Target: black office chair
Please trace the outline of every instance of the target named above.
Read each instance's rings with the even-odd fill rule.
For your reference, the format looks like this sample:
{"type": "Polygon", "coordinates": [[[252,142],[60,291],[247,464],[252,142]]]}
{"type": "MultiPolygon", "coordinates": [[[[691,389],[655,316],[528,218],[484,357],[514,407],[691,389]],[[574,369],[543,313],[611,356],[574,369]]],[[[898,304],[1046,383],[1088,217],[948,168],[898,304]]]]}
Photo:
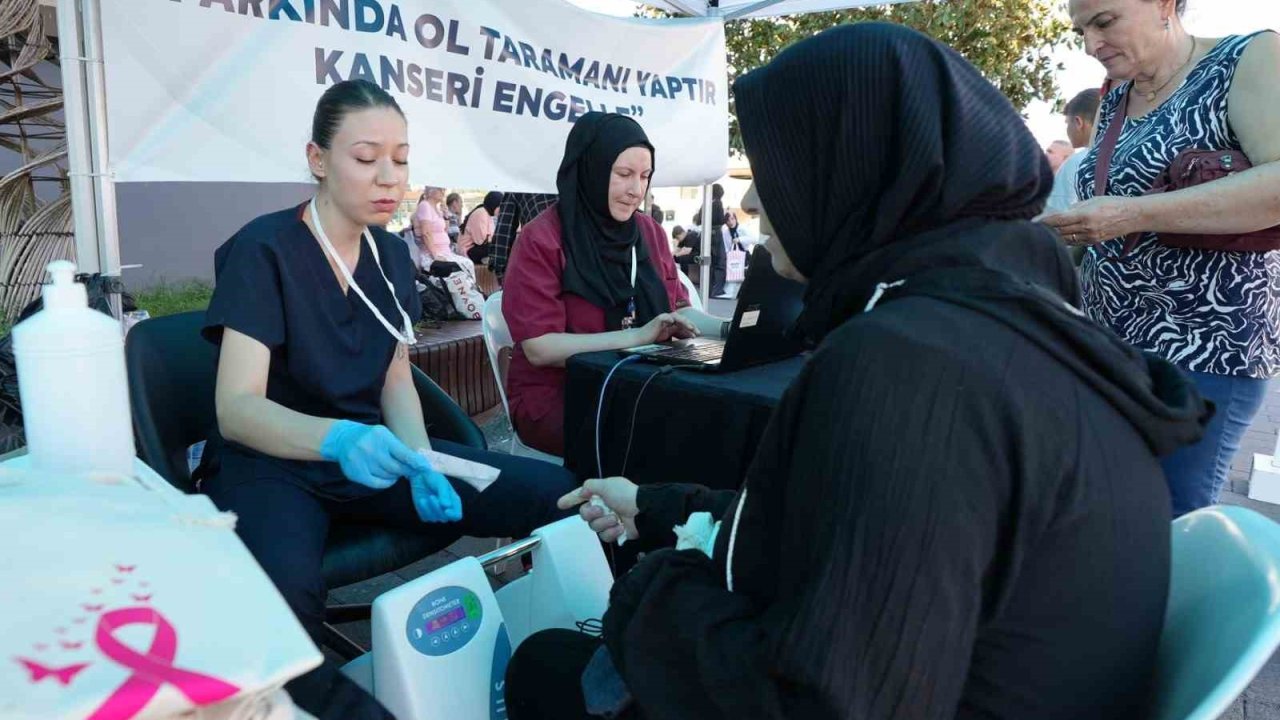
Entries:
{"type": "MultiPolygon", "coordinates": [[[[129,331],[125,348],[134,428],[139,458],[177,488],[188,493],[197,492],[187,466],[188,447],[207,438],[216,421],[214,396],[217,348],[200,337],[205,312],[197,311],[142,321],[129,331]]],[[[411,531],[357,524],[335,524],[331,527],[323,562],[324,580],[329,587],[344,586],[390,572],[445,548],[429,538],[411,531]]],[[[476,448],[488,448],[482,432],[450,396],[417,367],[412,368],[414,380],[431,436],[476,448]]],[[[325,644],[350,660],[365,651],[330,625],[370,618],[370,605],[328,606],[325,644]]]]}

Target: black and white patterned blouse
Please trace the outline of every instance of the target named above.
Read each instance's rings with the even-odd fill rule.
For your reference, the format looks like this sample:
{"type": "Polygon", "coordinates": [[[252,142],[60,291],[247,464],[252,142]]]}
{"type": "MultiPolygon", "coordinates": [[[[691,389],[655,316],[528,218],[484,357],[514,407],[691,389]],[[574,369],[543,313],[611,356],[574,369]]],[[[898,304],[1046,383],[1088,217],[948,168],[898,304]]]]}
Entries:
{"type": "MultiPolygon", "coordinates": [[[[1117,260],[1124,239],[1113,239],[1090,248],[1080,268],[1084,303],[1087,314],[1133,345],[1166,358],[1188,370],[1267,379],[1280,372],[1280,252],[1244,253],[1166,247],[1157,241],[1154,233],[1146,233],[1127,257],[1117,260]]],[[[1208,150],[1242,149],[1226,114],[1228,95],[1241,55],[1254,35],[1226,37],[1198,62],[1177,91],[1145,117],[1126,119],[1112,159],[1107,194],[1140,196],[1179,152],[1189,148],[1208,150]]],[[[1082,160],[1076,182],[1081,200],[1093,198],[1097,145],[1082,160]]],[[[1096,137],[1101,138],[1113,120],[1121,92],[1127,92],[1131,83],[1124,83],[1104,96],[1096,137]]]]}

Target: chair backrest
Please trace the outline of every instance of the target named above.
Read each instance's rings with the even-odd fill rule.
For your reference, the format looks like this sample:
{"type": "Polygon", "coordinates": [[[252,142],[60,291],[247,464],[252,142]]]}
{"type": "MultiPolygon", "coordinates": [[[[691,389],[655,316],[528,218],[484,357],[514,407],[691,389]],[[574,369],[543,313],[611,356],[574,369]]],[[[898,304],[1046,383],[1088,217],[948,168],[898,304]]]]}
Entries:
{"type": "Polygon", "coordinates": [[[202,310],[146,320],[134,326],[128,334],[125,348],[132,416],[139,457],[160,475],[184,492],[195,492],[187,463],[187,448],[193,444],[206,439],[216,424],[214,397],[218,349],[199,335],[206,315],[202,310]]]}
{"type": "Polygon", "coordinates": [[[1153,707],[1149,717],[1155,720],[1211,720],[1223,714],[1270,658],[1280,642],[1280,526],[1253,511],[1238,507],[1214,506],[1188,514],[1173,522],[1171,582],[1164,627],[1160,641],[1153,707]]]}
{"type": "Polygon", "coordinates": [[[510,418],[510,412],[505,387],[506,370],[510,361],[510,355],[514,344],[508,327],[502,312],[503,291],[499,290],[488,297],[484,304],[482,315],[482,333],[488,355],[504,409],[510,418]]]}
{"type": "Polygon", "coordinates": [[[682,270],[676,270],[681,282],[688,293],[691,304],[696,309],[701,311],[705,309],[697,287],[692,282],[689,276],[682,270]]]}

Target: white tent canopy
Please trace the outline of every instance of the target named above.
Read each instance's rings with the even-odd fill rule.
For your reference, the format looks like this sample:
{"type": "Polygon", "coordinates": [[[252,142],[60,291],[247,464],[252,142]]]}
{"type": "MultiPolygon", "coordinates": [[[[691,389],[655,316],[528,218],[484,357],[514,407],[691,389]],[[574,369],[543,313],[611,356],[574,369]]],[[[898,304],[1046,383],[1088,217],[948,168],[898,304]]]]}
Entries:
{"type": "Polygon", "coordinates": [[[912,1],[908,0],[644,0],[646,5],[687,16],[718,16],[726,19],[761,18],[839,10],[874,5],[880,5],[912,1]]]}

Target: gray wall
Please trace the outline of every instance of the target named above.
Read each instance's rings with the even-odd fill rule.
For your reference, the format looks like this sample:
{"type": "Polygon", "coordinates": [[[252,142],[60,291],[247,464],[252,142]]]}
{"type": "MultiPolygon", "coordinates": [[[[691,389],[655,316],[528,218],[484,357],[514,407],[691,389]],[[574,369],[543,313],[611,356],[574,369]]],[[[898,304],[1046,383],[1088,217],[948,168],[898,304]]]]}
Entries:
{"type": "Polygon", "coordinates": [[[311,195],[314,186],[308,183],[285,184],[237,183],[128,183],[116,185],[122,265],[143,264],[143,268],[123,270],[125,286],[131,290],[149,287],[161,282],[178,282],[191,279],[213,280],[213,251],[241,227],[257,216],[301,203],[311,195]]]}

